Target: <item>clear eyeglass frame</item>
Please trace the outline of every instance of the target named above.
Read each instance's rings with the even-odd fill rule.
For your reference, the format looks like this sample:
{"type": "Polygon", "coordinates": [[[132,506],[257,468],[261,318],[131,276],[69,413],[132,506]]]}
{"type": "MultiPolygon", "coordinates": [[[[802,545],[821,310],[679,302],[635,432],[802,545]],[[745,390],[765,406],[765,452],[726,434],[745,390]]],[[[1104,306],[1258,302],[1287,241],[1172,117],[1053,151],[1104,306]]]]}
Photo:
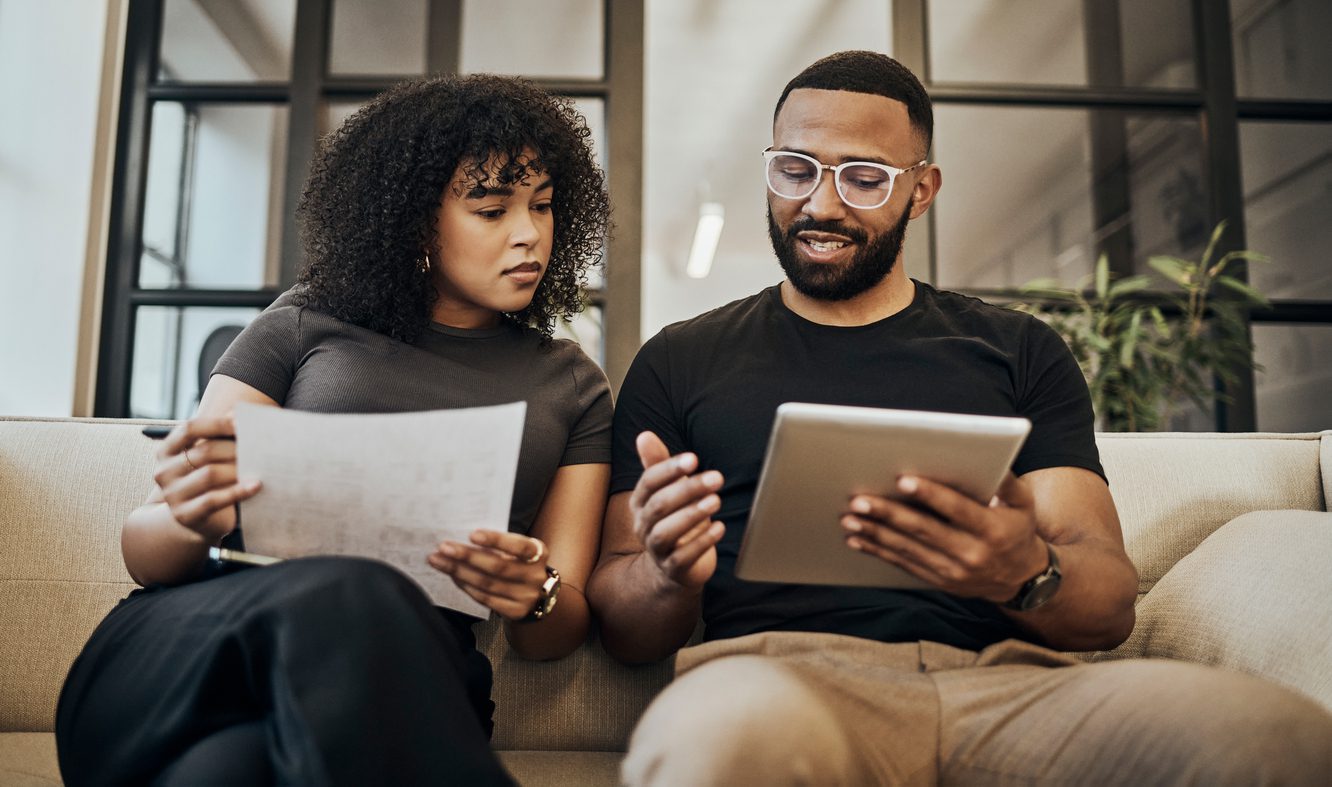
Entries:
{"type": "Polygon", "coordinates": [[[769,148],[762,151],[765,162],[765,178],[768,188],[774,195],[786,199],[805,199],[814,193],[820,185],[825,171],[832,171],[835,188],[840,199],[849,207],[859,210],[872,210],[883,206],[891,197],[896,178],[900,175],[928,164],[927,159],[905,168],[899,168],[875,162],[857,161],[850,161],[835,165],[826,164],[808,155],[795,152],[769,148]],[[852,167],[866,167],[883,172],[888,178],[887,187],[881,200],[873,204],[861,205],[853,203],[847,196],[841,176],[843,172],[852,167]],[[772,178],[772,161],[778,157],[792,157],[807,162],[817,169],[818,176],[812,180],[808,189],[800,194],[786,194],[775,187],[772,178]]]}

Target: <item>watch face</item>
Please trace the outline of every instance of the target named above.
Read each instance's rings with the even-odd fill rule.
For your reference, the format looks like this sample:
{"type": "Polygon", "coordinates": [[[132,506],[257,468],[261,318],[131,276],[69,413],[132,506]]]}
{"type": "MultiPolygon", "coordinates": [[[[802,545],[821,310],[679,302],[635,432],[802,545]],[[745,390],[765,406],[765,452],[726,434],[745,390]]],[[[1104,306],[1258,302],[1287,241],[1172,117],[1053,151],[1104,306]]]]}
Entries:
{"type": "Polygon", "coordinates": [[[1041,578],[1022,600],[1021,606],[1023,610],[1035,609],[1050,600],[1061,585],[1061,577],[1057,574],[1041,578]]]}

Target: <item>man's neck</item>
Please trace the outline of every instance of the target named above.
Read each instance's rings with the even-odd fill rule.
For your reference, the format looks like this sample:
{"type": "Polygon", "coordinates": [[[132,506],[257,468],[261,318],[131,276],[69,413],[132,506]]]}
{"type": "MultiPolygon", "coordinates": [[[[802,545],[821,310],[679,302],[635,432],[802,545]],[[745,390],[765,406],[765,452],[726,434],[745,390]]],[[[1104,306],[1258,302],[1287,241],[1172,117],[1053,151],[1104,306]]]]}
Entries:
{"type": "Polygon", "coordinates": [[[789,280],[784,280],[779,287],[783,303],[800,317],[818,324],[843,327],[866,325],[889,317],[903,310],[912,302],[915,292],[915,283],[905,275],[900,258],[891,272],[879,284],[848,300],[832,301],[812,298],[797,291],[789,280]]]}

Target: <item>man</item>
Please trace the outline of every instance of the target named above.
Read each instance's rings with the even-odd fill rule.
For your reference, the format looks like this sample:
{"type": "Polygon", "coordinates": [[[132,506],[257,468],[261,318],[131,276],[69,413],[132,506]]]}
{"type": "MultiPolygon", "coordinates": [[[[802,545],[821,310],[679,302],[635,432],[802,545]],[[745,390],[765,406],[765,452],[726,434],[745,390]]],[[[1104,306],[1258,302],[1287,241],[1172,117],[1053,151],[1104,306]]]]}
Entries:
{"type": "Polygon", "coordinates": [[[816,62],[790,82],[776,105],[773,146],[766,152],[770,237],[787,278],[778,286],[664,330],[644,345],[622,387],[615,422],[612,490],[600,560],[588,587],[607,650],[628,663],[662,659],[686,644],[702,614],[706,643],[679,652],[676,681],[652,704],[634,735],[622,775],[628,784],[1137,783],[1306,782],[1332,771],[1332,718],[1307,699],[1252,678],[1176,662],[1131,661],[1084,664],[1058,651],[1111,649],[1131,633],[1137,582],[1096,452],[1088,392],[1072,356],[1054,332],[1033,318],[911,281],[899,261],[906,224],[927,211],[943,183],[939,167],[926,162],[932,134],[931,102],[917,79],[893,59],[869,52],[843,52],[816,62]],[[733,572],[776,406],[784,400],[1024,416],[1034,428],[995,500],[984,506],[926,478],[903,477],[896,483],[911,505],[865,494],[850,498],[842,521],[847,545],[898,566],[938,588],[932,592],[747,583],[733,572]]]}

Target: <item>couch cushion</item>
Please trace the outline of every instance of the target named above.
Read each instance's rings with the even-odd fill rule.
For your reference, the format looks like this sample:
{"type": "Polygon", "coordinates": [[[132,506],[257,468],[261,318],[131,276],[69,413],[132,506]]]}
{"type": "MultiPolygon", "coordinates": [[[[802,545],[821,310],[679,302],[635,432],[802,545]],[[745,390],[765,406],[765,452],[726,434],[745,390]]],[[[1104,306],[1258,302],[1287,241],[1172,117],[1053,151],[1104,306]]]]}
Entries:
{"type": "Polygon", "coordinates": [[[1332,710],[1332,574],[1332,513],[1299,511],[1259,511],[1245,514],[1221,527],[1190,554],[1178,562],[1137,605],[1137,626],[1126,643],[1100,658],[1163,657],[1216,665],[1251,673],[1295,688],[1332,710]]]}
{"type": "Polygon", "coordinates": [[[134,586],[120,561],[119,535],[124,516],[144,499],[151,488],[152,442],[138,433],[143,423],[122,420],[0,419],[0,588],[6,601],[0,608],[0,731],[51,731],[56,698],[70,663],[104,614],[134,586]]]}
{"type": "MultiPolygon", "coordinates": [[[[572,752],[512,751],[499,753],[502,763],[523,787],[596,787],[602,784],[611,787],[619,783],[618,772],[622,754],[606,752],[572,752]]],[[[54,735],[50,733],[0,733],[0,787],[59,787],[62,783],[57,762],[54,735]]]]}
{"type": "Polygon", "coordinates": [[[1318,434],[1100,434],[1096,438],[1122,525],[1127,552],[1140,572],[1140,593],[1147,592],[1177,562],[1223,524],[1245,512],[1271,509],[1326,510],[1319,460],[1320,442],[1318,434]]]}
{"type": "Polygon", "coordinates": [[[500,759],[506,768],[522,787],[614,787],[619,784],[619,768],[623,755],[618,753],[602,752],[505,751],[500,751],[500,759]]]}
{"type": "Polygon", "coordinates": [[[494,744],[499,750],[545,750],[558,749],[623,752],[635,724],[652,698],[672,679],[671,660],[638,667],[625,667],[607,656],[594,637],[568,658],[550,662],[524,661],[508,647],[498,621],[478,625],[478,644],[489,656],[496,671],[493,698],[496,705],[494,744]]]}
{"type": "Polygon", "coordinates": [[[62,783],[57,762],[54,733],[22,733],[6,732],[0,734],[0,787],[59,787],[62,783]]]}

